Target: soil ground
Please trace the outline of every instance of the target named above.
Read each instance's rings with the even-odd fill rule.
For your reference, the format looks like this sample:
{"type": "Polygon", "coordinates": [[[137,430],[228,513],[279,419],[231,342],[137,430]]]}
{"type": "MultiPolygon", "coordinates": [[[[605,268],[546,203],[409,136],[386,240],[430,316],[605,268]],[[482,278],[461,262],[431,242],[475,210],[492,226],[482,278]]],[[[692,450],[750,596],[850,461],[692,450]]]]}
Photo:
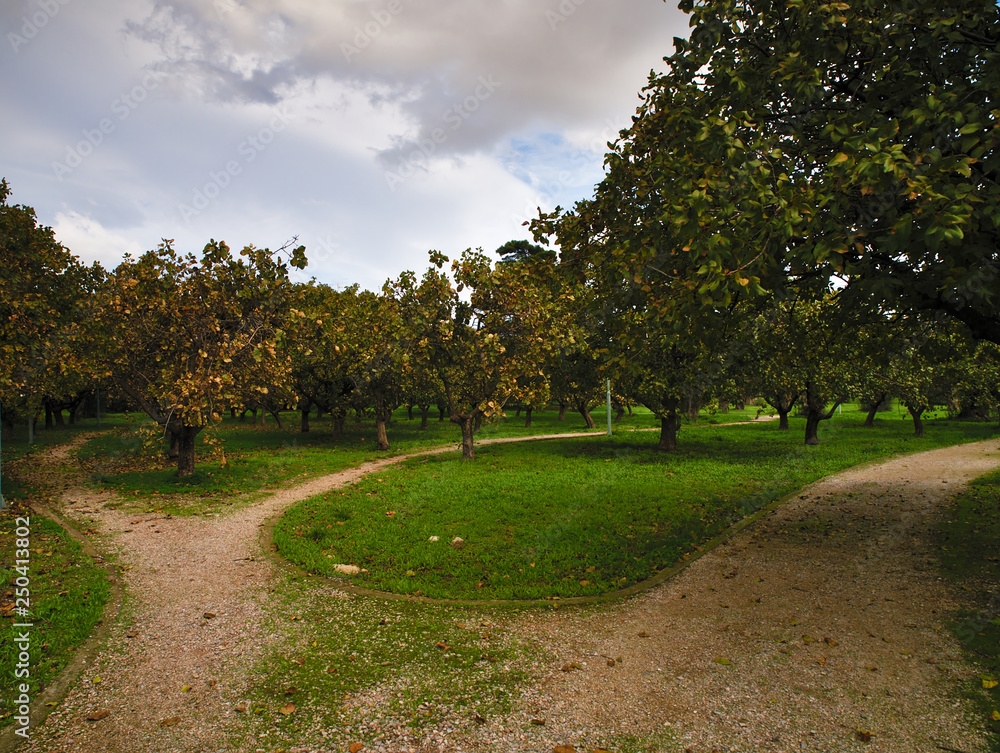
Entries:
{"type": "MultiPolygon", "coordinates": [[[[550,659],[508,716],[484,724],[452,727],[424,750],[501,751],[552,751],[557,744],[588,751],[602,741],[631,735],[679,751],[860,751],[902,753],[937,750],[978,751],[984,742],[966,720],[958,687],[973,674],[946,623],[963,604],[962,595],[937,576],[930,533],[937,510],[968,481],[1000,465],[1000,442],[993,440],[933,451],[843,472],[813,485],[664,584],[616,604],[512,615],[506,628],[537,644],[550,659]]],[[[347,483],[401,458],[393,458],[280,491],[256,505],[222,517],[172,517],[161,514],[128,514],[107,506],[113,497],[80,487],[65,490],[61,512],[82,529],[96,530],[92,541],[120,565],[128,599],[110,638],[78,682],[22,749],[35,752],[114,753],[231,750],[224,732],[234,721],[234,708],[254,666],[280,637],[266,617],[279,570],[260,550],[259,531],[264,522],[297,501],[347,483]],[[96,722],[86,717],[102,710],[110,713],[96,722]]]]}

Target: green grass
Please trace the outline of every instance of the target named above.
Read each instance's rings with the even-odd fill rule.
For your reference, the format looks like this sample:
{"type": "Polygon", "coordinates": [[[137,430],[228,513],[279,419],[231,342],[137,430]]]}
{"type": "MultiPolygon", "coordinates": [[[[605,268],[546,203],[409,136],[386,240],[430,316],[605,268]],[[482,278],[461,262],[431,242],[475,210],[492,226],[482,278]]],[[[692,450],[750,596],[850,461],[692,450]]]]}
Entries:
{"type": "Polygon", "coordinates": [[[376,732],[358,728],[371,720],[368,703],[377,703],[380,718],[401,720],[418,738],[422,730],[508,714],[518,697],[519,688],[531,677],[536,650],[510,636],[502,624],[509,614],[495,614],[489,610],[463,610],[398,601],[389,603],[344,595],[333,597],[314,583],[283,582],[272,615],[274,631],[288,637],[270,651],[258,667],[243,704],[247,740],[271,750],[291,745],[341,749],[354,742],[375,745],[376,732]],[[280,712],[291,702],[295,708],[293,714],[280,712]],[[327,732],[321,739],[316,731],[327,732]]]}
{"type": "Polygon", "coordinates": [[[463,463],[456,454],[415,459],[344,489],[305,501],[287,512],[273,532],[280,553],[311,572],[336,576],[335,564],[352,564],[368,570],[352,578],[357,584],[390,592],[460,599],[533,599],[599,595],[638,583],[686,558],[733,523],[783,495],[825,475],[869,460],[997,435],[994,426],[931,420],[925,438],[914,438],[910,422],[890,413],[872,430],[859,426],[865,414],[851,408],[821,426],[821,446],[803,446],[803,421],[792,419],[792,431],[780,432],[775,422],[683,429],[676,453],[656,453],[656,432],[623,432],[617,436],[480,447],[474,463],[463,463]],[[455,536],[466,542],[460,550],[448,545],[455,536]]]}
{"type": "Polygon", "coordinates": [[[987,687],[1000,679],[1000,471],[996,471],[973,482],[951,505],[939,526],[940,566],[944,575],[971,592],[975,608],[957,616],[952,629],[971,660],[979,669],[979,674],[965,689],[971,700],[976,726],[990,731],[990,752],[1000,753],[1000,719],[991,718],[994,713],[1000,718],[1000,685],[987,687]]]}
{"type": "MultiPolygon", "coordinates": [[[[286,430],[279,430],[271,418],[266,428],[226,418],[214,434],[222,441],[227,465],[223,467],[220,455],[204,441],[211,435],[207,430],[199,436],[196,473],[184,479],[177,478],[175,467],[164,458],[162,442],[149,441],[155,429],[149,420],[136,414],[115,417],[109,430],[102,432],[77,451],[77,457],[95,484],[115,490],[123,499],[119,504],[138,510],[160,510],[176,515],[211,513],[254,501],[260,492],[349,468],[379,457],[460,443],[459,428],[448,421],[438,421],[436,409],[427,429],[421,430],[419,412],[410,420],[405,409],[399,409],[388,427],[391,449],[380,453],[375,447],[375,430],[370,421],[359,424],[350,416],[342,436],[334,437],[328,419],[312,420],[310,433],[298,432],[298,414],[285,413],[286,430]]],[[[562,422],[554,409],[534,413],[531,429],[524,429],[523,418],[517,418],[514,411],[483,425],[476,436],[477,441],[499,438],[586,431],[582,417],[570,412],[562,422]]],[[[648,410],[638,408],[616,425],[616,430],[654,428],[659,424],[648,410]]],[[[699,419],[698,427],[721,421],[740,421],[756,415],[758,409],[754,408],[726,413],[707,413],[699,419]]],[[[599,422],[595,434],[606,431],[599,422]]]]}
{"type": "Polygon", "coordinates": [[[86,640],[100,618],[109,591],[104,571],[95,565],[61,527],[47,519],[20,508],[6,508],[0,516],[0,561],[4,566],[0,573],[0,623],[4,628],[0,633],[0,663],[5,669],[0,675],[0,728],[13,724],[15,691],[23,681],[30,685],[29,695],[33,700],[69,662],[75,649],[86,640]],[[30,615],[26,618],[15,613],[16,579],[22,575],[14,569],[17,559],[16,517],[30,515],[28,589],[30,596],[30,615]],[[11,625],[15,623],[30,623],[29,678],[16,678],[15,673],[20,647],[13,642],[17,632],[11,625]]]}

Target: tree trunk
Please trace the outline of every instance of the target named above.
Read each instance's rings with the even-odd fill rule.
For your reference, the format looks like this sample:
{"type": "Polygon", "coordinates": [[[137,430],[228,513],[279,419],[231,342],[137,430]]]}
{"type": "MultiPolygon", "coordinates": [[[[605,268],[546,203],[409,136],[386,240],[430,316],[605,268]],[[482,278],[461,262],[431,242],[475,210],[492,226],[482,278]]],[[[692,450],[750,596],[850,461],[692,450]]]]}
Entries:
{"type": "Polygon", "coordinates": [[[264,427],[266,426],[266,409],[260,407],[260,410],[254,409],[254,415],[255,421],[259,426],[264,427]]]}
{"type": "Polygon", "coordinates": [[[45,429],[52,429],[54,424],[53,423],[53,412],[52,408],[50,404],[46,403],[44,407],[45,411],[45,429]]]}
{"type": "Polygon", "coordinates": [[[347,414],[346,410],[342,408],[338,408],[331,411],[331,415],[333,422],[333,434],[335,438],[341,437],[343,433],[347,414]]]}
{"type": "Polygon", "coordinates": [[[480,430],[483,416],[477,413],[474,423],[474,432],[478,432],[480,430]]]}
{"type": "Polygon", "coordinates": [[[282,420],[280,414],[280,410],[275,410],[269,411],[274,418],[279,429],[284,431],[285,427],[282,420]]]}
{"type": "Polygon", "coordinates": [[[906,407],[912,417],[914,425],[914,433],[916,437],[924,437],[924,430],[922,422],[922,415],[927,406],[906,404],[906,407]]]}
{"type": "Polygon", "coordinates": [[[230,413],[231,419],[236,419],[237,417],[237,408],[235,407],[230,407],[230,413]]]}
{"type": "Polygon", "coordinates": [[[692,423],[696,423],[700,410],[701,404],[700,400],[691,395],[688,399],[687,414],[689,419],[692,423]]]}
{"type": "Polygon", "coordinates": [[[658,447],[658,451],[674,451],[677,447],[677,433],[680,422],[675,409],[671,408],[666,416],[661,416],[661,429],[658,447]]]}
{"type": "Polygon", "coordinates": [[[300,406],[301,418],[301,422],[300,429],[301,433],[309,433],[310,431],[309,416],[311,408],[311,403],[306,402],[304,405],[300,406]]]}
{"type": "Polygon", "coordinates": [[[522,409],[523,406],[519,405],[516,408],[515,418],[520,418],[521,413],[522,409]]]}
{"type": "Polygon", "coordinates": [[[559,411],[558,415],[557,420],[561,421],[565,420],[567,405],[561,401],[558,403],[559,407],[559,411]]]}
{"type": "Polygon", "coordinates": [[[728,413],[730,405],[728,401],[724,400],[720,400],[718,410],[721,413],[728,413]]]}
{"type": "Polygon", "coordinates": [[[62,408],[57,406],[53,410],[52,412],[55,419],[55,423],[56,427],[64,427],[65,425],[63,415],[62,408]]]}
{"type": "Polygon", "coordinates": [[[387,405],[384,398],[377,392],[374,396],[375,407],[374,407],[377,441],[377,446],[380,451],[387,451],[391,448],[389,442],[387,435],[386,424],[391,416],[392,411],[387,405]]]}
{"type": "Polygon", "coordinates": [[[407,406],[408,414],[408,418],[411,422],[414,418],[413,408],[414,408],[413,404],[408,404],[407,406]]]}
{"type": "Polygon", "coordinates": [[[822,418],[820,413],[810,408],[807,411],[806,421],[805,440],[805,445],[819,445],[818,434],[818,428],[822,418]]]}
{"type": "Polygon", "coordinates": [[[779,394],[773,400],[765,398],[765,401],[778,413],[779,419],[779,430],[789,431],[788,416],[798,399],[798,394],[791,396],[787,394],[779,394]]]}
{"type": "Polygon", "coordinates": [[[874,425],[874,421],[877,413],[886,396],[886,392],[882,392],[877,398],[869,403],[869,408],[867,412],[863,427],[868,428],[872,428],[874,425]]]}
{"type": "Polygon", "coordinates": [[[819,406],[807,399],[807,403],[805,445],[819,445],[818,428],[821,422],[831,418],[841,403],[841,400],[836,401],[831,409],[824,413],[823,406],[819,406]]]}
{"type": "Polygon", "coordinates": [[[474,449],[474,428],[476,417],[471,415],[465,416],[460,416],[456,414],[452,416],[451,421],[458,424],[461,428],[462,436],[462,441],[463,461],[473,461],[475,456],[474,449]]]}
{"type": "Polygon", "coordinates": [[[421,423],[419,428],[422,430],[426,430],[428,427],[430,408],[429,404],[424,406],[420,406],[421,410],[421,423]]]}
{"type": "Polygon", "coordinates": [[[597,427],[592,417],[585,401],[577,401],[577,410],[584,419],[587,429],[593,429],[597,427]]]}
{"type": "Polygon", "coordinates": [[[174,429],[168,428],[171,438],[171,444],[173,448],[176,438],[177,458],[177,474],[179,478],[187,477],[195,473],[195,439],[203,427],[180,426],[174,429]]]}
{"type": "Polygon", "coordinates": [[[376,423],[377,446],[380,451],[388,451],[390,447],[386,429],[386,421],[380,416],[376,416],[376,423]]]}
{"type": "Polygon", "coordinates": [[[531,428],[532,413],[533,409],[530,405],[525,407],[525,417],[526,415],[525,421],[524,428],[531,428]]]}

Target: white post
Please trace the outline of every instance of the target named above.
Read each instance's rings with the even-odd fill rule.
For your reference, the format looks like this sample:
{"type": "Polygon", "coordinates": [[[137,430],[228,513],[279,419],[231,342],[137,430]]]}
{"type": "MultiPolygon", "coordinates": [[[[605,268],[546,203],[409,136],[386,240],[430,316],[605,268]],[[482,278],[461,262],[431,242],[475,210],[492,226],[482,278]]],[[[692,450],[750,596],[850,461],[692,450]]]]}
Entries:
{"type": "Polygon", "coordinates": [[[611,395],[610,378],[607,381],[607,434],[609,437],[612,436],[611,401],[611,395]]]}

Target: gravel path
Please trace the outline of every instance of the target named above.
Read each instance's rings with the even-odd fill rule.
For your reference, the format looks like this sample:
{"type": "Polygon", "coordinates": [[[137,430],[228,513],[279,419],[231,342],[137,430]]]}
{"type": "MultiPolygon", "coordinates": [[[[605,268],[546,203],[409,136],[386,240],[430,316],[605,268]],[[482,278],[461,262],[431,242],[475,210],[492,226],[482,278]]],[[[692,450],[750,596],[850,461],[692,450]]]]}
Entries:
{"type": "MultiPolygon", "coordinates": [[[[678,751],[933,751],[938,744],[972,753],[983,744],[963,720],[955,688],[972,671],[960,661],[960,649],[943,625],[958,603],[955,594],[935,576],[927,536],[934,509],[964,483],[1000,464],[997,440],[929,452],[845,472],[813,486],[664,585],[611,606],[523,614],[512,618],[509,629],[541,645],[555,659],[509,717],[451,733],[441,751],[551,751],[559,743],[587,750],[612,734],[630,734],[671,741],[678,751]]],[[[94,541],[120,562],[129,598],[124,615],[94,665],[24,747],[37,752],[118,753],[237,750],[226,737],[251,668],[281,636],[270,632],[267,607],[277,568],[259,552],[259,526],[290,505],[401,460],[397,456],[281,491],[250,508],[219,518],[173,518],[159,514],[129,515],[103,505],[111,498],[76,488],[64,493],[64,511],[86,528],[89,520],[101,532],[94,541]]]]}

